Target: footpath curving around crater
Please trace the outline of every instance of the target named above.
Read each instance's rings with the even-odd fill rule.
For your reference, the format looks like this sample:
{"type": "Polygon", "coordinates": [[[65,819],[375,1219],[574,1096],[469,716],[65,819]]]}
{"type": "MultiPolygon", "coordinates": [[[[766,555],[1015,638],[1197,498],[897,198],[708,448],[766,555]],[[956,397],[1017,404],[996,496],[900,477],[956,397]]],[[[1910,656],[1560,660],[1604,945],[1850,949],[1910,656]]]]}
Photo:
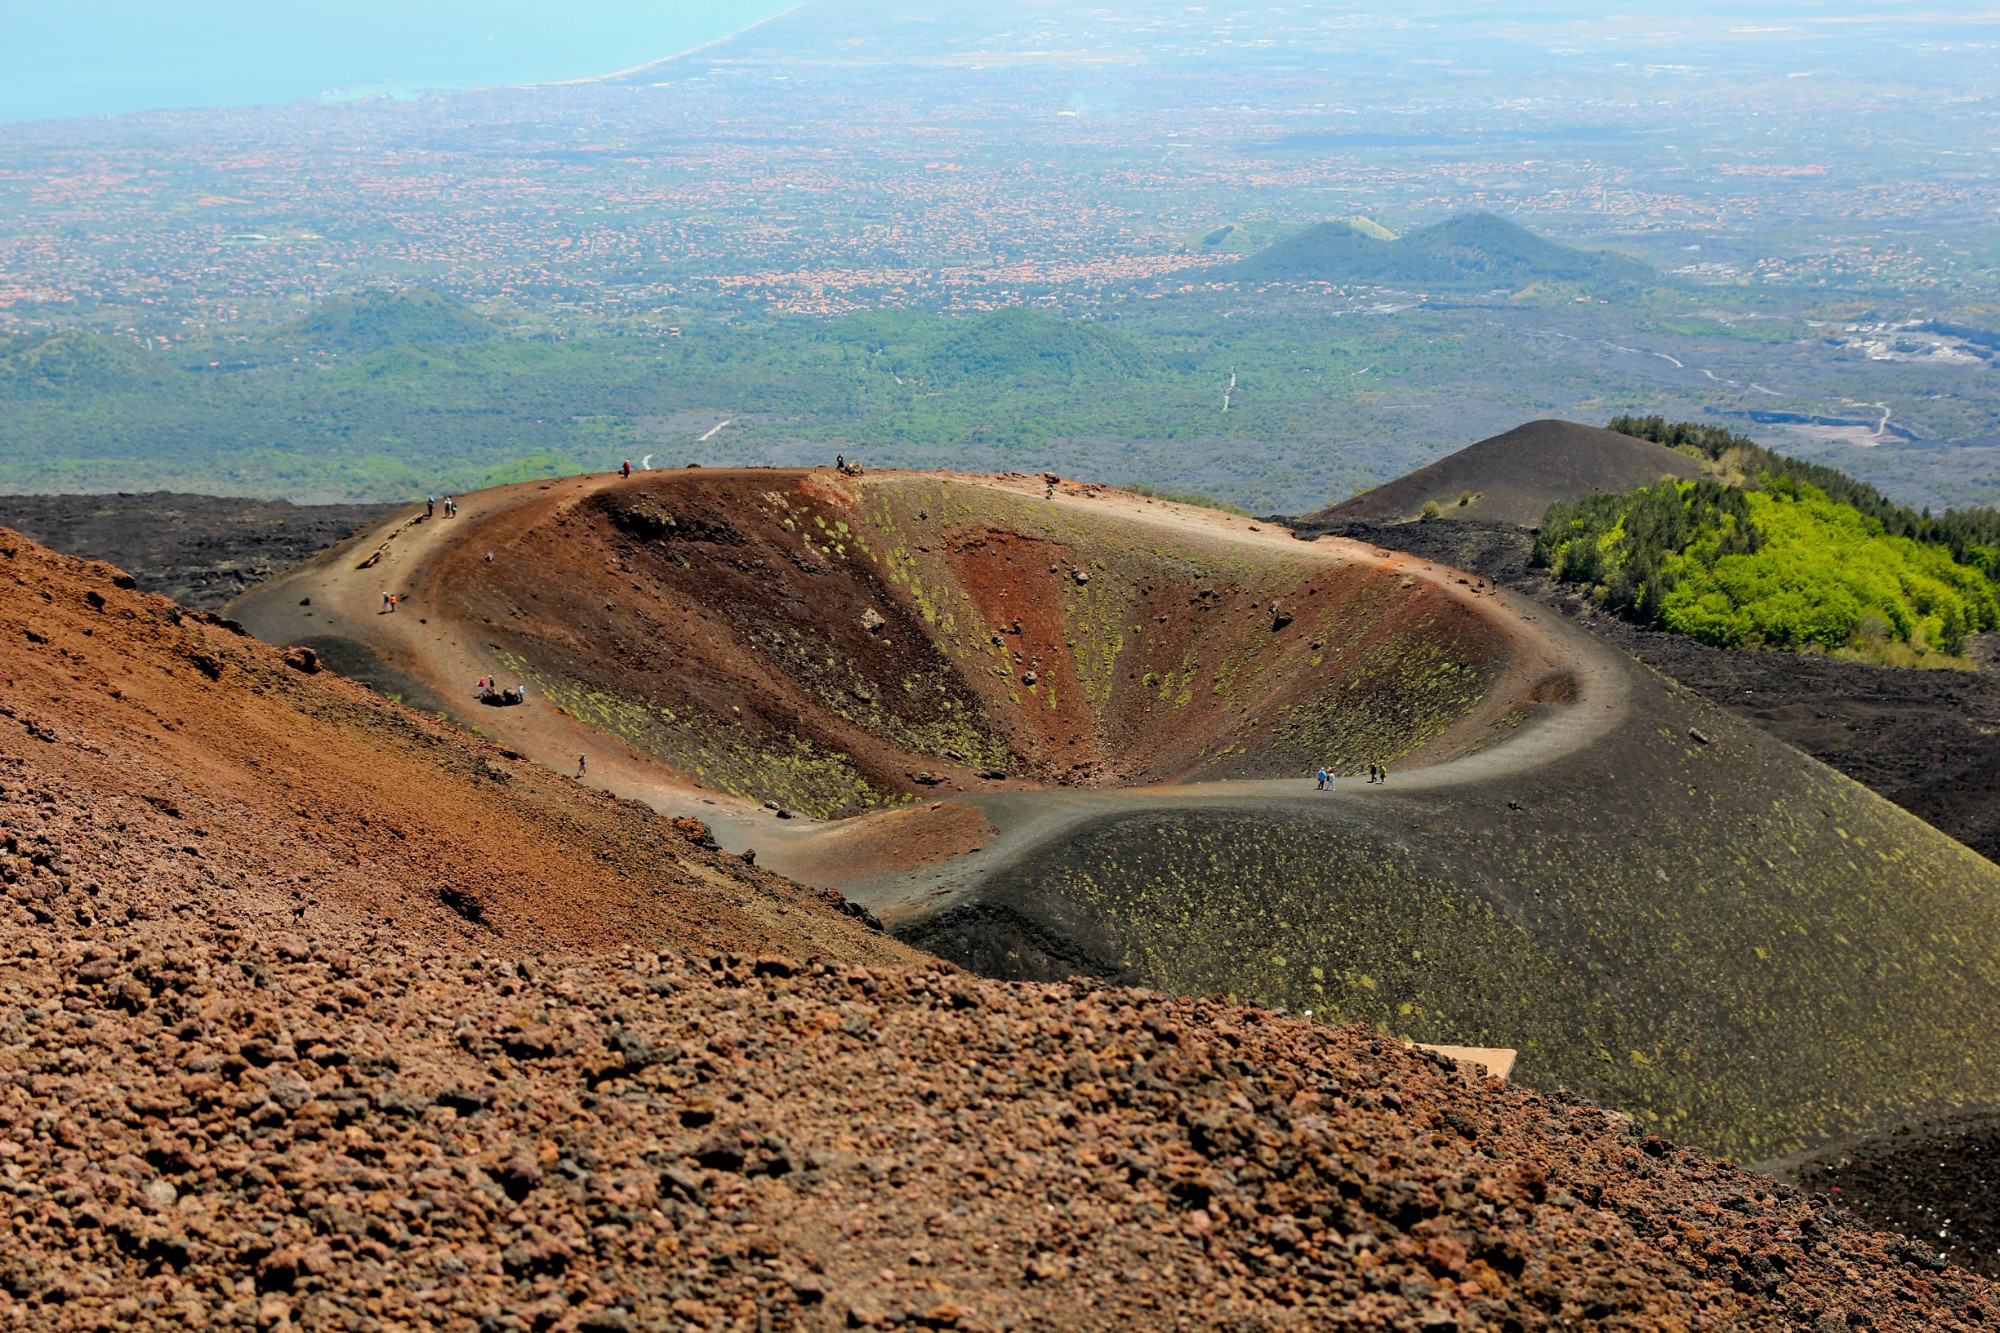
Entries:
{"type": "MultiPolygon", "coordinates": [[[[1355,1027],[1334,1028],[1235,1005],[1085,983],[1010,984],[969,977],[868,930],[820,896],[704,846],[703,830],[584,787],[155,596],[110,567],[66,559],[0,531],[0,1326],[28,1329],[488,1329],[501,1333],[780,1328],[1239,1328],[1974,1329],[2000,1315],[1993,1289],[1917,1244],[1864,1230],[1826,1203],[1666,1141],[1579,1100],[1541,1097],[1355,1027]]],[[[887,816],[939,815],[944,842],[979,828],[941,803],[887,816]]]]}
{"type": "Polygon", "coordinates": [[[1077,973],[1189,994],[1219,993],[1417,1040],[1519,1049],[1516,1077],[1535,1088],[1571,1087],[1632,1114],[1651,1130],[1759,1160],[2000,1093],[2000,968],[1982,942],[2000,930],[2000,870],[1843,778],[1715,709],[1531,603],[1446,567],[1347,541],[1300,542],[1270,525],[1039,478],[698,469],[534,484],[465,498],[463,518],[407,524],[386,546],[368,534],[236,604],[256,632],[282,640],[310,626],[364,646],[382,668],[552,768],[588,752],[590,779],[667,812],[700,814],[726,846],[799,880],[838,887],[911,942],[992,976],[1048,980],[1077,973]],[[464,702],[475,677],[528,683],[534,706],[489,709],[464,702]],[[1331,794],[1304,776],[1324,758],[1342,774],[1331,794]],[[1356,770],[1386,760],[1394,776],[1371,785],[1356,770]],[[407,593],[402,610],[379,614],[383,589],[407,593]]]}
{"type": "MultiPolygon", "coordinates": [[[[2000,1315],[1993,1288],[1914,1242],[1867,1231],[1828,1204],[1675,1144],[1579,1099],[1536,1095],[1366,1030],[1086,981],[1019,985],[972,978],[867,930],[826,899],[703,846],[702,828],[591,791],[155,596],[110,570],[0,536],[0,1326],[39,1329],[475,1329],[575,1333],[644,1329],[1009,1328],[1974,1329],[2000,1315]]],[[[945,845],[977,827],[942,802],[888,817],[937,814],[945,845]]]]}

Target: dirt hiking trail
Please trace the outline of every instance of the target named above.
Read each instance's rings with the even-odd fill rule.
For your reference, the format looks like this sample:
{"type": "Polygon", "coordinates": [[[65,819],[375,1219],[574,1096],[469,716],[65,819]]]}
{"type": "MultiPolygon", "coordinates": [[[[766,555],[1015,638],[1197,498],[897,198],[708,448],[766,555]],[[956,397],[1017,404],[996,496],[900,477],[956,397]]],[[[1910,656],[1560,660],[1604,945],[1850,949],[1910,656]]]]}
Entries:
{"type": "MultiPolygon", "coordinates": [[[[730,851],[755,850],[758,862],[792,879],[840,888],[888,916],[938,904],[952,886],[968,887],[1024,851],[1094,816],[1202,808],[1251,810],[1289,804],[1323,813],[1503,779],[1586,745],[1620,724],[1627,687],[1614,655],[1512,592],[1484,590],[1447,566],[1332,537],[1305,544],[1271,524],[1085,484],[1063,483],[1048,497],[1040,478],[952,475],[953,483],[1042,500],[1091,522],[1115,517],[1212,543],[1262,549],[1331,565],[1361,565],[1391,577],[1422,581],[1500,629],[1511,654],[1509,682],[1520,695],[1551,675],[1568,679],[1571,698],[1489,745],[1468,740],[1494,720],[1484,713],[1397,768],[1390,784],[1375,788],[1358,773],[1340,773],[1333,795],[1316,790],[1310,771],[1285,779],[1213,780],[1096,791],[1010,783],[1001,791],[941,791],[939,802],[834,821],[775,816],[757,803],[706,789],[634,747],[534,695],[524,707],[482,707],[474,685],[482,676],[515,685],[485,646],[481,625],[468,622],[434,572],[446,551],[471,551],[501,559],[523,522],[545,523],[598,494],[672,482],[679,474],[652,472],[624,479],[615,473],[518,484],[462,496],[455,519],[411,505],[232,603],[229,613],[271,643],[312,643],[334,664],[361,661],[376,687],[460,720],[505,746],[559,773],[577,774],[579,756],[586,759],[583,781],[667,814],[700,817],[730,851]],[[959,826],[957,837],[939,841],[938,825],[959,826]],[[986,826],[968,831],[968,806],[986,826]]],[[[912,474],[876,473],[841,483],[864,490],[912,474]]]]}

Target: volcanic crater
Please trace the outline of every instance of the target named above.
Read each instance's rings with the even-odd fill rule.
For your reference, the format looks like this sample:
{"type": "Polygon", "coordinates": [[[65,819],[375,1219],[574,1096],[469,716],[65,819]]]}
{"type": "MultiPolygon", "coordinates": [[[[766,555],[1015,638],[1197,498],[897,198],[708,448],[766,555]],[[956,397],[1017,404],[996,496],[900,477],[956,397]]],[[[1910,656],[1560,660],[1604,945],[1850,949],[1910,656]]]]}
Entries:
{"type": "Polygon", "coordinates": [[[1424,1041],[1519,1049],[1523,1082],[1580,1089],[1657,1131],[1758,1160],[1897,1123],[1915,1110],[2000,1096],[2000,966],[1982,942],[2000,930],[2000,874],[1988,861],[1525,600],[1448,567],[1336,538],[1304,543],[1279,526],[1044,477],[697,468],[530,483],[464,497],[457,519],[405,511],[232,604],[260,637],[312,646],[394,695],[450,714],[521,753],[674,815],[698,815],[728,850],[796,880],[838,888],[907,941],[990,975],[1032,981],[1081,974],[1188,994],[1223,994],[1424,1041]],[[474,698],[479,679],[527,687],[527,706],[474,698]],[[1310,776],[1323,763],[1341,775],[1330,793],[1310,776]]]}
{"type": "Polygon", "coordinates": [[[829,474],[698,471],[520,508],[440,555],[431,584],[451,589],[458,615],[479,617],[499,662],[566,708],[706,787],[828,818],[989,783],[1116,787],[1205,778],[1300,776],[1325,761],[1346,765],[1448,755],[1526,695],[1562,690],[1555,681],[1523,680],[1503,628],[1473,600],[1377,561],[1332,557],[1285,540],[1231,541],[1208,525],[1147,523],[1110,498],[1094,522],[1010,487],[917,475],[862,482],[829,474]]]}

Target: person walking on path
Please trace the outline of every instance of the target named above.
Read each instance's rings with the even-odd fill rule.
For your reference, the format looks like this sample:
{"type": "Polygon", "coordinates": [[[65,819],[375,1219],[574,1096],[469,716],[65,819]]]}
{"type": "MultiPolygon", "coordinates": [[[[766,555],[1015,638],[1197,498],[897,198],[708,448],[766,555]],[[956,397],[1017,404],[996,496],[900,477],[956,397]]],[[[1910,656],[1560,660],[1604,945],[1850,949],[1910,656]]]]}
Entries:
{"type": "Polygon", "coordinates": [[[1318,769],[1316,774],[1317,782],[1317,789],[1323,791],[1327,789],[1329,780],[1329,774],[1323,765],[1318,769]]]}
{"type": "Polygon", "coordinates": [[[587,768],[587,755],[580,755],[579,758],[577,776],[578,780],[582,780],[585,776],[587,768]]]}
{"type": "Polygon", "coordinates": [[[1371,762],[1368,769],[1368,781],[1371,785],[1377,781],[1378,767],[1375,763],[1371,762]]]}
{"type": "Polygon", "coordinates": [[[623,462],[621,469],[621,477],[629,479],[632,471],[632,466],[630,460],[628,459],[623,462]]]}

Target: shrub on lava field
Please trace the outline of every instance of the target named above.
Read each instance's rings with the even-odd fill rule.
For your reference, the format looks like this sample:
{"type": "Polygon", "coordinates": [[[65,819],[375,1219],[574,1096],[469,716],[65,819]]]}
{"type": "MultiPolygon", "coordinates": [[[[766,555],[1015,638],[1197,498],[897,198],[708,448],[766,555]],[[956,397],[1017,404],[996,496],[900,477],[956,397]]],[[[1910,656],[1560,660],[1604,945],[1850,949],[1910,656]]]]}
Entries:
{"type": "Polygon", "coordinates": [[[1947,546],[1887,532],[1881,521],[1786,475],[1765,476],[1758,489],[1748,490],[1713,481],[1665,482],[1622,495],[1596,496],[1550,508],[1537,536],[1536,557],[1559,579],[1589,585],[1604,604],[1625,615],[1721,646],[1822,650],[1881,657],[1889,644],[1920,657],[1929,652],[1961,653],[1967,634],[2000,625],[2000,598],[1985,572],[1955,559],[1947,546]]]}

